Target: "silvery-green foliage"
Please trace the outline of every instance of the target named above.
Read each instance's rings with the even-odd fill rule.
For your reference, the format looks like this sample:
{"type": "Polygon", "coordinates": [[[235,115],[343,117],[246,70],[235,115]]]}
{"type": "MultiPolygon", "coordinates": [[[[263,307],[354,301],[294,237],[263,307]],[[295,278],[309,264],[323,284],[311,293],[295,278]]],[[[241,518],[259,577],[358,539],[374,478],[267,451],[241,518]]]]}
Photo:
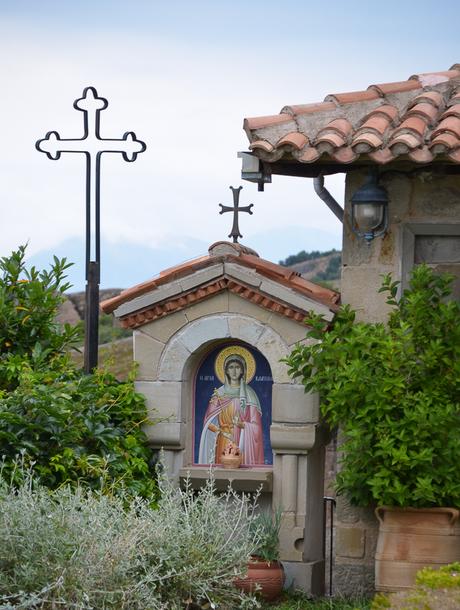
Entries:
{"type": "Polygon", "coordinates": [[[248,529],[255,505],[243,496],[238,496],[231,491],[222,496],[216,494],[213,482],[209,481],[200,491],[194,492],[188,483],[182,491],[162,481],[162,497],[157,509],[153,509],[142,499],[131,501],[128,509],[122,499],[76,489],[62,488],[53,492],[30,482],[15,490],[0,482],[0,610],[51,610],[62,608],[69,610],[171,610],[202,607],[226,609],[259,607],[257,601],[241,593],[232,584],[235,577],[243,575],[254,544],[248,529]]]}

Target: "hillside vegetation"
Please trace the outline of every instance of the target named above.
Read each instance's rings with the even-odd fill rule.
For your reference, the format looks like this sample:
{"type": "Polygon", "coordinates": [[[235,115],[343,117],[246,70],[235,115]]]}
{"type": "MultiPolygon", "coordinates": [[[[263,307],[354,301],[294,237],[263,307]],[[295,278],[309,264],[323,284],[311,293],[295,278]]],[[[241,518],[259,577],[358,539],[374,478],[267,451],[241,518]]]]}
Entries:
{"type": "Polygon", "coordinates": [[[322,284],[340,291],[341,257],[341,251],[333,249],[325,252],[315,251],[310,252],[302,251],[296,254],[288,256],[285,260],[279,261],[281,265],[292,268],[308,280],[322,284]]]}
{"type": "Polygon", "coordinates": [[[340,254],[340,252],[334,249],[322,252],[317,250],[315,250],[307,253],[304,249],[296,254],[289,255],[286,259],[278,261],[280,265],[288,267],[303,262],[313,260],[334,254],[340,254]]]}

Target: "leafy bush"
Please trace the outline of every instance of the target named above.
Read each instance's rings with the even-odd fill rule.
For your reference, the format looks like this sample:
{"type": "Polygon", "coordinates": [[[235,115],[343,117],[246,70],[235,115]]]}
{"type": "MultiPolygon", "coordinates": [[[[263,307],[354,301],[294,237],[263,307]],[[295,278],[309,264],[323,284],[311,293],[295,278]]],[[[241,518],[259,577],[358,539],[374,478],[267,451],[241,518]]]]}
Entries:
{"type": "Polygon", "coordinates": [[[438,569],[424,568],[417,573],[416,586],[413,590],[386,595],[379,594],[373,599],[372,610],[457,610],[460,606],[460,563],[453,563],[438,569]]]}
{"type": "Polygon", "coordinates": [[[308,322],[313,328],[306,334],[315,343],[298,344],[287,359],[291,375],[300,378],[307,391],[319,391],[323,416],[333,426],[341,426],[344,436],[342,468],[337,477],[338,493],[346,493],[353,503],[365,506],[374,503],[397,506],[460,506],[460,480],[458,476],[460,455],[460,303],[446,299],[450,293],[451,276],[437,276],[428,266],[420,265],[414,269],[409,287],[396,302],[398,284],[386,276],[381,290],[388,293],[387,303],[393,307],[387,325],[380,323],[355,322],[355,313],[347,306],[341,307],[330,329],[320,317],[312,315],[308,322]]]}
{"type": "Polygon", "coordinates": [[[3,472],[6,477],[14,472],[18,477],[20,473],[15,466],[16,455],[21,452],[27,465],[33,464],[33,470],[43,484],[54,489],[63,484],[79,484],[111,492],[120,488],[142,496],[154,498],[156,491],[155,479],[149,468],[149,461],[152,455],[141,427],[147,418],[144,398],[135,392],[132,378],[124,383],[118,382],[112,375],[99,370],[89,376],[73,368],[63,357],[60,367],[36,371],[24,364],[18,376],[18,385],[14,391],[5,394],[0,400],[0,449],[4,462],[3,472]]]}
{"type": "Polygon", "coordinates": [[[147,417],[144,398],[134,391],[133,375],[124,383],[120,383],[111,375],[101,370],[87,376],[76,368],[64,352],[78,337],[78,331],[67,326],[63,327],[54,321],[58,307],[68,286],[64,281],[68,264],[55,258],[50,271],[26,270],[24,262],[25,248],[21,247],[9,257],[0,259],[0,269],[3,273],[0,282],[0,454],[3,459],[3,475],[8,477],[14,474],[18,483],[20,474],[15,465],[18,454],[22,454],[25,464],[33,465],[34,472],[45,486],[55,488],[65,483],[79,484],[112,492],[120,489],[154,499],[156,492],[156,482],[148,466],[152,455],[141,427],[147,417]]]}
{"type": "Polygon", "coordinates": [[[249,534],[249,525],[254,507],[245,496],[238,496],[230,491],[222,497],[216,496],[212,481],[195,493],[188,484],[183,491],[161,481],[162,497],[156,510],[151,509],[147,501],[137,498],[126,508],[121,499],[63,486],[54,493],[29,481],[15,490],[0,481],[0,607],[4,610],[51,610],[57,608],[77,610],[103,609],[124,610],[174,610],[187,607],[253,608],[259,606],[257,601],[243,594],[233,586],[233,579],[244,574],[253,543],[249,534]]]}
{"type": "Polygon", "coordinates": [[[25,264],[25,246],[22,246],[9,257],[0,257],[0,389],[13,389],[17,383],[15,371],[20,368],[21,361],[26,358],[36,367],[47,363],[55,356],[63,353],[69,346],[79,341],[80,330],[67,325],[62,326],[55,321],[58,306],[64,301],[63,293],[71,286],[65,280],[65,270],[71,265],[64,259],[60,260],[54,257],[54,262],[49,271],[38,271],[34,266],[28,271],[25,264]]]}

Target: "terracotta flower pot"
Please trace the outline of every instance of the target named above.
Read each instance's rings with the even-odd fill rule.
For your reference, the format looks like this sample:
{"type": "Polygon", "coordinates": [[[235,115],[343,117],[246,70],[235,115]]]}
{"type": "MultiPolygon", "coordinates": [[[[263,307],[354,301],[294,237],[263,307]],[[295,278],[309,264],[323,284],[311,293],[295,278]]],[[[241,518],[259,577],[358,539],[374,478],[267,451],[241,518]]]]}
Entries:
{"type": "Polygon", "coordinates": [[[386,507],[378,507],[375,512],[379,522],[379,530],[375,560],[376,591],[397,591],[414,587],[416,572],[424,567],[438,567],[460,560],[460,536],[459,511],[452,508],[429,508],[425,509],[386,507]]]}
{"type": "Polygon", "coordinates": [[[268,601],[275,600],[281,593],[285,578],[284,570],[282,564],[278,561],[267,562],[257,558],[253,558],[248,564],[248,571],[246,576],[235,580],[235,585],[240,589],[248,593],[253,593],[257,592],[264,599],[268,601]]]}

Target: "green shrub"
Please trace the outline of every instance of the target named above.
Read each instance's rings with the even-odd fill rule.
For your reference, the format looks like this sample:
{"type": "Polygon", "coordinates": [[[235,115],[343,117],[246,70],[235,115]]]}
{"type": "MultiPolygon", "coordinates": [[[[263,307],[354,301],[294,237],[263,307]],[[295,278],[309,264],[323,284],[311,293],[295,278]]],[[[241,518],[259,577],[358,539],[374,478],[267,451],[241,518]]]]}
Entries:
{"type": "Polygon", "coordinates": [[[71,265],[64,259],[60,260],[55,257],[49,271],[38,271],[34,266],[28,271],[25,264],[25,246],[21,246],[8,257],[0,257],[0,389],[13,389],[17,383],[16,372],[20,370],[22,361],[26,358],[35,368],[45,365],[57,355],[63,353],[71,345],[79,342],[80,330],[69,325],[60,325],[55,320],[58,307],[64,300],[63,294],[70,286],[65,280],[65,270],[71,265]]]}
{"type": "Polygon", "coordinates": [[[443,566],[438,569],[428,568],[424,568],[417,573],[416,581],[417,585],[420,585],[430,589],[452,588],[456,588],[460,589],[460,562],[456,562],[448,565],[443,566]]]}
{"type": "Polygon", "coordinates": [[[396,302],[398,282],[392,282],[390,276],[385,277],[381,291],[388,292],[387,302],[392,308],[387,325],[380,323],[355,322],[355,313],[347,306],[341,306],[331,327],[321,318],[312,314],[308,321],[312,329],[306,334],[312,341],[297,345],[287,360],[291,375],[301,379],[306,391],[320,392],[322,415],[331,426],[340,426],[344,436],[342,468],[337,477],[337,492],[346,494],[354,504],[368,506],[376,502],[385,505],[422,507],[460,505],[460,480],[458,476],[460,455],[460,303],[445,298],[450,294],[451,276],[438,276],[426,264],[414,268],[409,287],[396,302]]]}
{"type": "Polygon", "coordinates": [[[316,251],[307,252],[303,250],[294,255],[290,255],[284,260],[280,260],[279,264],[283,266],[290,266],[299,263],[324,257],[339,252],[335,249],[322,252],[315,250],[316,251]]]}
{"type": "Polygon", "coordinates": [[[21,473],[14,466],[19,453],[27,465],[33,465],[33,470],[43,484],[53,489],[65,484],[81,485],[110,492],[120,489],[154,499],[156,491],[155,478],[149,467],[152,454],[141,426],[147,419],[144,397],[135,392],[132,376],[127,382],[120,383],[110,374],[100,370],[87,376],[69,364],[63,356],[58,367],[56,359],[53,368],[36,371],[24,364],[18,376],[18,387],[0,398],[0,451],[2,455],[4,476],[21,473]]]}
{"type": "Polygon", "coordinates": [[[377,594],[372,603],[372,610],[457,610],[460,606],[460,563],[453,563],[436,569],[430,568],[424,568],[417,573],[416,586],[413,590],[390,594],[377,594]]]}
{"type": "Polygon", "coordinates": [[[314,282],[332,280],[340,278],[341,266],[341,254],[331,257],[325,270],[326,271],[319,271],[313,279],[314,282]]]}
{"type": "Polygon", "coordinates": [[[22,455],[24,464],[33,466],[33,471],[44,485],[54,489],[63,484],[82,485],[111,492],[122,490],[154,499],[157,491],[155,479],[148,465],[153,456],[140,425],[146,422],[147,414],[144,398],[134,391],[133,375],[122,384],[109,373],[99,370],[87,376],[73,364],[65,353],[69,346],[78,339],[78,331],[67,326],[63,328],[54,321],[58,307],[68,286],[64,281],[68,264],[55,258],[50,271],[25,270],[25,248],[21,247],[9,257],[0,259],[0,414],[0,453],[3,461],[2,476],[14,476],[18,484],[21,471],[16,468],[17,456],[22,455]]]}
{"type": "Polygon", "coordinates": [[[234,577],[244,575],[248,559],[254,547],[248,531],[254,507],[245,496],[238,496],[230,491],[225,496],[216,496],[212,481],[196,493],[187,484],[184,490],[176,489],[162,480],[162,497],[154,511],[145,500],[137,498],[126,508],[122,500],[97,493],[64,487],[53,493],[29,481],[15,490],[0,481],[0,608],[14,610],[54,610],[58,608],[77,610],[174,610],[200,603],[199,607],[230,609],[258,607],[258,602],[246,596],[233,586],[234,577]]]}

